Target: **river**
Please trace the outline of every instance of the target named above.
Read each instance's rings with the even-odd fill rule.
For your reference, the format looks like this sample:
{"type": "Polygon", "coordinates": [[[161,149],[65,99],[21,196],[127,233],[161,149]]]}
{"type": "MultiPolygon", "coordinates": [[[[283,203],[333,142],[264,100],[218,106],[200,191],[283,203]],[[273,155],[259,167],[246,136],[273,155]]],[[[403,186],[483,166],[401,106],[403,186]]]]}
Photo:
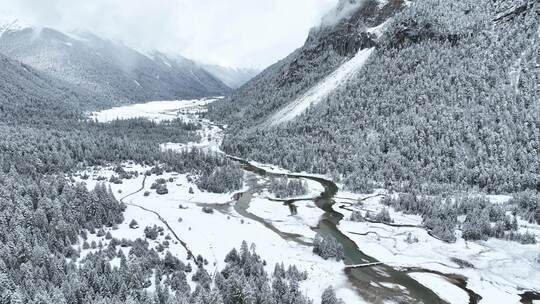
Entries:
{"type": "MultiPolygon", "coordinates": [[[[362,298],[373,303],[382,303],[390,300],[400,303],[447,303],[432,291],[408,276],[406,271],[399,271],[389,266],[383,264],[374,266],[357,268],[348,268],[344,269],[350,281],[362,298]],[[386,286],[403,286],[394,288],[386,286]]],[[[333,181],[307,175],[276,173],[269,172],[239,158],[230,157],[239,162],[246,171],[262,176],[297,178],[308,179],[320,183],[325,189],[314,201],[317,207],[325,212],[314,230],[326,237],[330,236],[336,239],[344,248],[345,265],[354,265],[378,262],[376,259],[363,253],[354,242],[339,230],[338,225],[343,218],[342,214],[334,210],[334,198],[339,189],[333,181]]],[[[251,188],[238,200],[244,210],[240,210],[241,215],[247,215],[245,210],[249,205],[249,201],[255,189],[251,188]]],[[[477,303],[480,297],[471,297],[471,303],[477,303]]],[[[268,225],[272,225],[261,219],[254,219],[260,222],[262,221],[268,225]]],[[[285,203],[295,203],[294,199],[285,203]]]]}
{"type": "MultiPolygon", "coordinates": [[[[368,302],[375,303],[391,302],[402,303],[447,303],[434,292],[410,277],[408,273],[417,273],[422,272],[434,274],[444,278],[450,283],[460,288],[468,294],[470,304],[474,304],[482,300],[480,296],[467,287],[467,279],[461,275],[441,273],[419,267],[403,268],[397,269],[379,262],[374,258],[365,254],[362,249],[339,229],[339,224],[344,215],[334,209],[336,202],[337,185],[330,180],[307,175],[270,172],[247,161],[233,156],[228,157],[240,162],[245,171],[250,172],[255,178],[247,180],[248,188],[234,205],[235,211],[242,216],[260,223],[284,239],[293,241],[304,246],[313,246],[311,238],[298,234],[281,231],[270,222],[250,212],[249,208],[251,200],[254,194],[260,192],[262,186],[257,181],[258,177],[270,176],[275,177],[301,178],[315,181],[324,187],[324,191],[315,198],[311,199],[323,213],[313,230],[327,237],[334,237],[344,247],[344,261],[346,265],[356,265],[370,263],[377,264],[366,267],[336,269],[336,271],[344,271],[355,291],[368,302]]],[[[198,148],[207,148],[211,151],[220,152],[219,147],[221,143],[223,129],[209,121],[196,118],[203,124],[203,142],[193,144],[198,148]]],[[[533,291],[523,291],[521,298],[521,303],[530,303],[534,300],[540,300],[540,294],[533,291]]],[[[284,209],[289,204],[294,204],[307,199],[284,201],[284,209]]],[[[167,112],[163,119],[168,119],[171,114],[167,112]]],[[[165,115],[157,108],[158,114],[165,115]]],[[[147,113],[142,114],[143,118],[147,113]]]]}

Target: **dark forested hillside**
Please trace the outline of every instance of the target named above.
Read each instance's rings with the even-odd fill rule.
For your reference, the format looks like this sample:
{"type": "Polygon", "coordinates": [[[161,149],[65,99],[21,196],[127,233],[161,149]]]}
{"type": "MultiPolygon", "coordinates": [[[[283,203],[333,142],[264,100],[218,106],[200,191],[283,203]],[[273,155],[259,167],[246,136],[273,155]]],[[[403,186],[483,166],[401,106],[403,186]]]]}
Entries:
{"type": "Polygon", "coordinates": [[[39,72],[28,66],[19,62],[9,59],[0,53],[0,117],[3,122],[7,122],[13,120],[25,121],[30,120],[37,115],[47,118],[51,118],[50,112],[60,112],[70,116],[69,112],[75,112],[74,109],[79,108],[86,104],[95,104],[96,100],[89,96],[72,88],[67,84],[61,81],[54,79],[43,73],[39,72]]]}
{"type": "MultiPolygon", "coordinates": [[[[229,98],[211,105],[211,118],[222,120],[232,125],[235,129],[243,129],[262,122],[267,116],[299,96],[329,74],[345,61],[354,56],[359,50],[375,46],[377,36],[365,30],[380,25],[390,16],[402,9],[404,4],[403,0],[393,0],[382,6],[376,1],[351,1],[347,0],[340,3],[347,3],[358,8],[343,19],[332,24],[323,23],[311,31],[304,45],[284,59],[271,66],[241,88],[233,92],[229,98]],[[359,2],[366,2],[360,6],[359,2]]],[[[326,19],[335,19],[341,12],[342,7],[338,6],[335,10],[327,14],[326,19]]]]}
{"type": "MultiPolygon", "coordinates": [[[[182,153],[162,152],[158,144],[168,141],[183,143],[200,140],[198,124],[175,120],[157,123],[141,119],[133,119],[102,124],[87,120],[80,110],[90,105],[99,105],[96,100],[63,81],[55,79],[24,64],[0,54],[0,232],[0,303],[13,304],[24,303],[41,304],[64,303],[173,303],[173,298],[191,303],[207,303],[212,293],[219,298],[231,296],[228,291],[210,291],[211,279],[202,267],[197,270],[204,278],[192,294],[187,282],[181,262],[170,254],[164,260],[141,239],[120,245],[120,240],[109,239],[106,246],[92,242],[92,247],[100,249],[93,254],[80,257],[80,240],[99,230],[114,230],[124,219],[125,205],[117,200],[109,188],[99,183],[90,191],[85,184],[75,182],[65,176],[92,165],[105,165],[131,161],[152,166],[158,170],[172,170],[198,176],[202,182],[198,183],[200,189],[229,192],[242,186],[242,175],[239,167],[224,157],[195,150],[182,153]],[[169,278],[158,287],[158,296],[172,299],[167,301],[155,301],[147,291],[154,271],[163,267],[169,278]],[[111,267],[110,262],[117,257],[122,260],[120,267],[111,267]],[[126,258],[119,246],[132,248],[126,258]],[[177,294],[178,286],[188,287],[177,294]],[[176,271],[169,269],[173,263],[176,271]],[[222,184],[218,179],[227,179],[222,184]]],[[[272,279],[263,272],[249,278],[233,276],[239,271],[232,268],[242,261],[231,261],[220,288],[238,283],[238,279],[249,280],[267,286],[272,279]]],[[[293,287],[284,289],[292,293],[296,278],[288,277],[293,287]]],[[[253,263],[262,263],[257,256],[253,256],[253,263]]]]}
{"type": "MultiPolygon", "coordinates": [[[[382,37],[377,40],[361,40],[376,47],[368,62],[354,78],[337,88],[328,98],[293,121],[274,128],[258,127],[259,123],[314,83],[338,63],[329,64],[329,53],[338,53],[337,47],[313,49],[309,39],[305,46],[249,83],[231,97],[214,107],[212,117],[227,116],[222,120],[232,126],[223,147],[229,153],[250,157],[263,162],[277,163],[294,170],[306,170],[343,176],[346,184],[353,189],[362,190],[373,181],[388,187],[409,187],[431,191],[474,187],[490,192],[518,191],[525,189],[540,190],[540,63],[540,2],[527,0],[513,1],[508,0],[456,1],[420,0],[411,2],[390,20],[382,37]],[[302,54],[310,56],[311,60],[299,60],[302,54]],[[314,61],[327,68],[314,68],[314,61]]],[[[336,42],[349,42],[348,36],[362,37],[362,27],[352,26],[343,30],[350,35],[331,35],[336,42]]],[[[354,13],[344,24],[355,20],[354,13]]],[[[377,1],[367,1],[363,9],[377,1]]],[[[387,5],[395,5],[399,1],[390,1],[387,5]]]]}
{"type": "Polygon", "coordinates": [[[49,28],[19,27],[12,29],[7,27],[0,36],[0,52],[54,78],[61,80],[75,89],[92,96],[103,104],[110,105],[133,102],[180,99],[224,95],[231,91],[229,87],[195,63],[184,58],[170,58],[162,54],[145,55],[119,43],[104,39],[89,33],[66,34],[49,28]]]}

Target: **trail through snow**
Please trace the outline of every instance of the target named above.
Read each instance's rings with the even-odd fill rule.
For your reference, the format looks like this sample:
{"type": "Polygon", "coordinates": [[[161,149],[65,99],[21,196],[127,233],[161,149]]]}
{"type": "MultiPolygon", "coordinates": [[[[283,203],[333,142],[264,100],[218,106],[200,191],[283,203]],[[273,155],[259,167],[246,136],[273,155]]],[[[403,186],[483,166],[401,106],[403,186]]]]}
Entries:
{"type": "Polygon", "coordinates": [[[335,71],[305,93],[299,98],[287,105],[270,117],[266,124],[268,126],[276,126],[292,120],[306,111],[311,106],[316,105],[331,94],[332,92],[345,83],[358,73],[365,64],[375,48],[370,48],[361,50],[351,59],[343,64],[335,71]]]}

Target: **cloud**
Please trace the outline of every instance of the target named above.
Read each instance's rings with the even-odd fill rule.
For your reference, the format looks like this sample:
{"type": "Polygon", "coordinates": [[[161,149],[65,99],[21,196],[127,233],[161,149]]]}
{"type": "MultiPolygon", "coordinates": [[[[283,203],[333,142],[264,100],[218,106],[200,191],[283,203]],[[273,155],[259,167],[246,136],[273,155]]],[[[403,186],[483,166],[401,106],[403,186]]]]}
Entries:
{"type": "Polygon", "coordinates": [[[338,4],[330,11],[323,16],[321,24],[323,26],[332,26],[339,22],[341,19],[350,17],[351,14],[359,7],[363,4],[364,0],[339,0],[338,4]]]}
{"type": "Polygon", "coordinates": [[[67,31],[78,29],[90,31],[105,37],[122,41],[126,44],[145,51],[157,49],[168,52],[177,52],[194,59],[211,63],[232,66],[264,67],[285,56],[303,43],[311,27],[318,25],[323,15],[337,4],[337,0],[138,0],[99,0],[85,1],[63,0],[0,0],[0,7],[8,13],[24,19],[37,25],[52,27],[67,31]]]}

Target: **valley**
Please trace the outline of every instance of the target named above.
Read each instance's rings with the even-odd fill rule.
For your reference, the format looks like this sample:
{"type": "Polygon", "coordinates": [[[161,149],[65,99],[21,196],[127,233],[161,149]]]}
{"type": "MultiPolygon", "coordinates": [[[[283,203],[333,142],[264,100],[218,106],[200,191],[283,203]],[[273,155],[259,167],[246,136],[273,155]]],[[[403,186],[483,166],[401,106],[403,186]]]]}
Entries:
{"type": "Polygon", "coordinates": [[[159,1],[106,0],[81,3],[51,0],[44,5],[22,1],[6,1],[0,12],[0,304],[424,304],[540,304],[540,34],[540,2],[536,0],[379,0],[159,1]]]}
{"type": "MultiPolygon", "coordinates": [[[[244,240],[256,247],[268,260],[268,272],[272,270],[275,263],[286,261],[308,272],[308,279],[301,285],[303,293],[316,300],[327,285],[332,285],[336,290],[337,295],[349,303],[396,301],[433,303],[490,303],[497,301],[526,303],[527,291],[540,289],[534,282],[540,282],[534,263],[537,245],[520,245],[498,240],[473,242],[460,240],[452,244],[434,239],[422,225],[418,216],[408,215],[389,209],[395,224],[350,221],[353,211],[377,213],[385,206],[379,202],[388,192],[382,189],[375,190],[375,194],[359,194],[342,190],[343,186],[335,183],[327,176],[292,172],[272,165],[259,163],[228,156],[241,164],[244,174],[244,188],[234,193],[216,194],[199,190],[188,175],[169,172],[159,176],[142,174],[151,168],[124,162],[124,170],[141,172],[138,178],[123,180],[122,184],[109,184],[117,198],[126,203],[125,222],[115,231],[111,232],[116,239],[142,237],[142,227],[165,224],[178,241],[169,248],[175,256],[202,255],[208,262],[210,273],[217,271],[223,266],[221,257],[225,255],[231,244],[239,244],[244,240]],[[277,199],[268,191],[270,179],[284,177],[306,181],[309,192],[299,197],[277,199]],[[344,261],[325,260],[312,253],[316,233],[336,239],[344,247],[344,261]],[[167,180],[168,193],[161,195],[154,193],[149,186],[159,178],[167,180]],[[133,219],[137,220],[140,229],[130,229],[128,224],[133,219]],[[297,214],[291,214],[290,206],[294,204],[297,214]],[[411,243],[406,240],[407,236],[417,241],[411,243]],[[465,266],[458,261],[468,261],[465,266]]],[[[216,99],[196,101],[154,102],[123,107],[92,113],[91,117],[103,123],[117,119],[147,118],[157,122],[173,118],[201,123],[201,142],[181,144],[169,142],[161,145],[164,150],[179,151],[196,148],[209,153],[223,153],[219,148],[224,134],[221,127],[204,118],[207,105],[216,99]]],[[[105,177],[107,181],[115,173],[111,167],[95,167],[78,173],[77,176],[90,176],[87,180],[75,179],[86,183],[90,190],[94,187],[97,177],[105,177]]],[[[520,228],[540,236],[540,227],[520,220],[520,228]]],[[[509,197],[492,196],[493,203],[508,201],[509,197]]]]}

